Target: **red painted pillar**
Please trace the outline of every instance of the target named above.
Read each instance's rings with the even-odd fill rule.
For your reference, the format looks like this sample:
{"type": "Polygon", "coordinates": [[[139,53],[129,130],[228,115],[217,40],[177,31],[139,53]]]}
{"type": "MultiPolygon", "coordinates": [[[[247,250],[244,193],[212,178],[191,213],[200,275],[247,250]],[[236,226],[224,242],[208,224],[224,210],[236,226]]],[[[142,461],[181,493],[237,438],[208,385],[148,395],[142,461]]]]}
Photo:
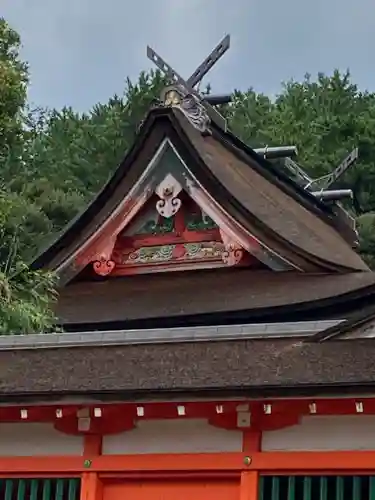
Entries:
{"type": "MultiPolygon", "coordinates": [[[[240,500],[258,500],[259,494],[259,470],[245,471],[241,473],[240,494],[240,500]]],[[[252,453],[261,451],[261,440],[262,434],[260,430],[251,430],[243,431],[243,438],[242,451],[246,453],[246,457],[248,458],[250,467],[252,460],[252,453]]]]}
{"type": "MultiPolygon", "coordinates": [[[[103,490],[101,480],[96,472],[84,472],[81,477],[81,491],[80,500],[102,500],[103,496],[103,490]]],[[[84,438],[84,447],[83,454],[84,460],[90,460],[95,457],[101,455],[102,447],[102,435],[86,435],[84,438]]]]}

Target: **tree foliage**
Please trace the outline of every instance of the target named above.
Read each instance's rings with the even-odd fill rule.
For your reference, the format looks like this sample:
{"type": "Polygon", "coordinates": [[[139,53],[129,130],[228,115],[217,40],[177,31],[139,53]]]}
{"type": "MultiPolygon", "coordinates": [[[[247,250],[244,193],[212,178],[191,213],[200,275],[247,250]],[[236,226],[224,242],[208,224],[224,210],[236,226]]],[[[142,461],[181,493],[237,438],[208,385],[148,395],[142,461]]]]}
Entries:
{"type": "Polygon", "coordinates": [[[236,93],[236,103],[230,113],[231,124],[235,132],[252,146],[267,145],[295,144],[299,151],[299,161],[314,179],[332,171],[355,146],[360,148],[360,161],[345,178],[346,184],[350,184],[360,197],[360,204],[357,208],[362,213],[375,209],[375,185],[371,182],[374,175],[373,150],[375,142],[375,95],[367,92],[362,92],[351,82],[349,73],[341,74],[337,70],[329,77],[320,73],[315,81],[308,74],[302,83],[292,81],[285,84],[282,91],[272,103],[266,96],[257,95],[251,90],[244,93],[236,93]]]}
{"type": "Polygon", "coordinates": [[[17,33],[12,30],[3,19],[0,19],[0,169],[1,173],[0,196],[0,334],[37,332],[44,331],[53,325],[54,318],[51,308],[51,302],[54,296],[54,278],[47,273],[30,271],[20,258],[27,246],[36,250],[36,237],[37,231],[45,232],[52,223],[41,212],[40,207],[29,203],[22,190],[12,191],[11,185],[13,177],[18,177],[21,188],[24,169],[24,119],[23,114],[26,105],[27,75],[27,66],[20,61],[18,52],[20,41],[17,33]],[[34,233],[29,231],[30,226],[34,229],[34,233]]]}
{"type": "MultiPolygon", "coordinates": [[[[108,102],[96,105],[88,113],[80,114],[68,107],[61,110],[30,109],[26,101],[28,78],[27,65],[19,59],[19,37],[4,21],[0,20],[0,252],[0,332],[35,331],[48,329],[54,322],[49,306],[54,297],[53,288],[54,280],[51,275],[40,273],[31,273],[23,263],[28,261],[59,232],[77,213],[81,211],[104,184],[118,165],[133,141],[140,123],[154,99],[158,98],[165,81],[159,72],[142,73],[137,82],[126,81],[123,95],[111,97],[108,102]]],[[[352,81],[349,73],[334,71],[332,75],[319,74],[315,79],[307,74],[302,82],[291,81],[284,84],[279,95],[272,99],[251,89],[234,92],[232,103],[224,108],[230,128],[252,147],[286,145],[297,145],[299,152],[299,162],[312,178],[318,178],[328,173],[357,145],[360,150],[360,161],[340,182],[340,187],[351,187],[355,193],[354,211],[360,231],[361,252],[370,264],[375,264],[375,157],[373,149],[375,142],[375,94],[360,91],[352,81]]]]}

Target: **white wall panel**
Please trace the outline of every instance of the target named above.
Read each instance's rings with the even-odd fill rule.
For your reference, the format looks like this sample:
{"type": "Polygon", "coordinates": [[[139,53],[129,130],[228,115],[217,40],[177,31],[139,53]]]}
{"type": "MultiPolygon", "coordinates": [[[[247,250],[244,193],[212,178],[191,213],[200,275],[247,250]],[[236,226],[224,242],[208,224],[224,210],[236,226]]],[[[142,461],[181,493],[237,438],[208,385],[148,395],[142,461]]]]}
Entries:
{"type": "Polygon", "coordinates": [[[42,423],[0,423],[0,456],[21,456],[62,455],[82,455],[83,449],[83,438],[80,436],[75,436],[67,435],[56,430],[52,424],[42,423]]]}
{"type": "Polygon", "coordinates": [[[262,438],[262,450],[267,451],[281,451],[285,450],[294,451],[323,451],[336,450],[340,451],[347,450],[375,450],[375,416],[369,415],[356,415],[352,416],[310,416],[302,418],[301,423],[298,425],[274,431],[264,432],[262,438]]]}
{"type": "Polygon", "coordinates": [[[198,419],[151,420],[139,421],[137,428],[120,434],[103,436],[103,454],[130,454],[163,453],[193,453],[216,452],[224,451],[229,452],[242,451],[242,431],[230,431],[209,425],[207,421],[198,419]]]}

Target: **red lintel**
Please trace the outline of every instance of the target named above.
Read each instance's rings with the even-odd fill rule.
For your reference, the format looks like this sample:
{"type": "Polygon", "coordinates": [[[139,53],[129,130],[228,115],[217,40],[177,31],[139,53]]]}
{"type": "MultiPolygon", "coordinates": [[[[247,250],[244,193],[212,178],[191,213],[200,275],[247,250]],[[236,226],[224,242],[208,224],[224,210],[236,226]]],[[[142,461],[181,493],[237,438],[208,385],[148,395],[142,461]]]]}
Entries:
{"type": "MultiPolygon", "coordinates": [[[[296,425],[301,417],[305,415],[354,415],[375,414],[375,398],[370,398],[336,398],[310,400],[306,399],[255,401],[232,401],[160,402],[136,403],[101,403],[85,406],[91,419],[90,429],[89,433],[98,435],[124,431],[133,428],[136,420],[161,419],[180,419],[198,418],[207,419],[211,424],[221,428],[232,429],[238,428],[237,412],[246,404],[251,415],[251,430],[269,430],[296,425]]],[[[77,434],[77,411],[82,409],[83,405],[57,404],[53,405],[33,405],[0,407],[0,422],[49,422],[54,423],[57,429],[70,434],[77,434]]]]}

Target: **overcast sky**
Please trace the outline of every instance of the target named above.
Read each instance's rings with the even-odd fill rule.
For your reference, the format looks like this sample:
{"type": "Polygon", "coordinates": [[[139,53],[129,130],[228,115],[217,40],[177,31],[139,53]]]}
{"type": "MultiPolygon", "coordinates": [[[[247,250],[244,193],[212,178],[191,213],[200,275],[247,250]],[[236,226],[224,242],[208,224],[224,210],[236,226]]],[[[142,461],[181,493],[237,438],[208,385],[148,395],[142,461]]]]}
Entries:
{"type": "Polygon", "coordinates": [[[374,56],[375,52],[375,0],[91,0],[0,0],[0,13],[21,35],[23,43],[23,57],[29,62],[32,82],[28,97],[33,103],[51,107],[70,105],[83,112],[98,102],[104,102],[115,93],[121,94],[124,87],[124,77],[136,78],[140,71],[152,67],[146,56],[146,45],[150,45],[183,76],[187,77],[227,32],[231,34],[231,48],[207,78],[216,92],[231,91],[235,88],[245,89],[252,86],[258,91],[274,95],[280,90],[280,82],[291,78],[301,79],[305,73],[332,72],[334,68],[350,69],[354,80],[363,89],[375,90],[374,56]]]}

